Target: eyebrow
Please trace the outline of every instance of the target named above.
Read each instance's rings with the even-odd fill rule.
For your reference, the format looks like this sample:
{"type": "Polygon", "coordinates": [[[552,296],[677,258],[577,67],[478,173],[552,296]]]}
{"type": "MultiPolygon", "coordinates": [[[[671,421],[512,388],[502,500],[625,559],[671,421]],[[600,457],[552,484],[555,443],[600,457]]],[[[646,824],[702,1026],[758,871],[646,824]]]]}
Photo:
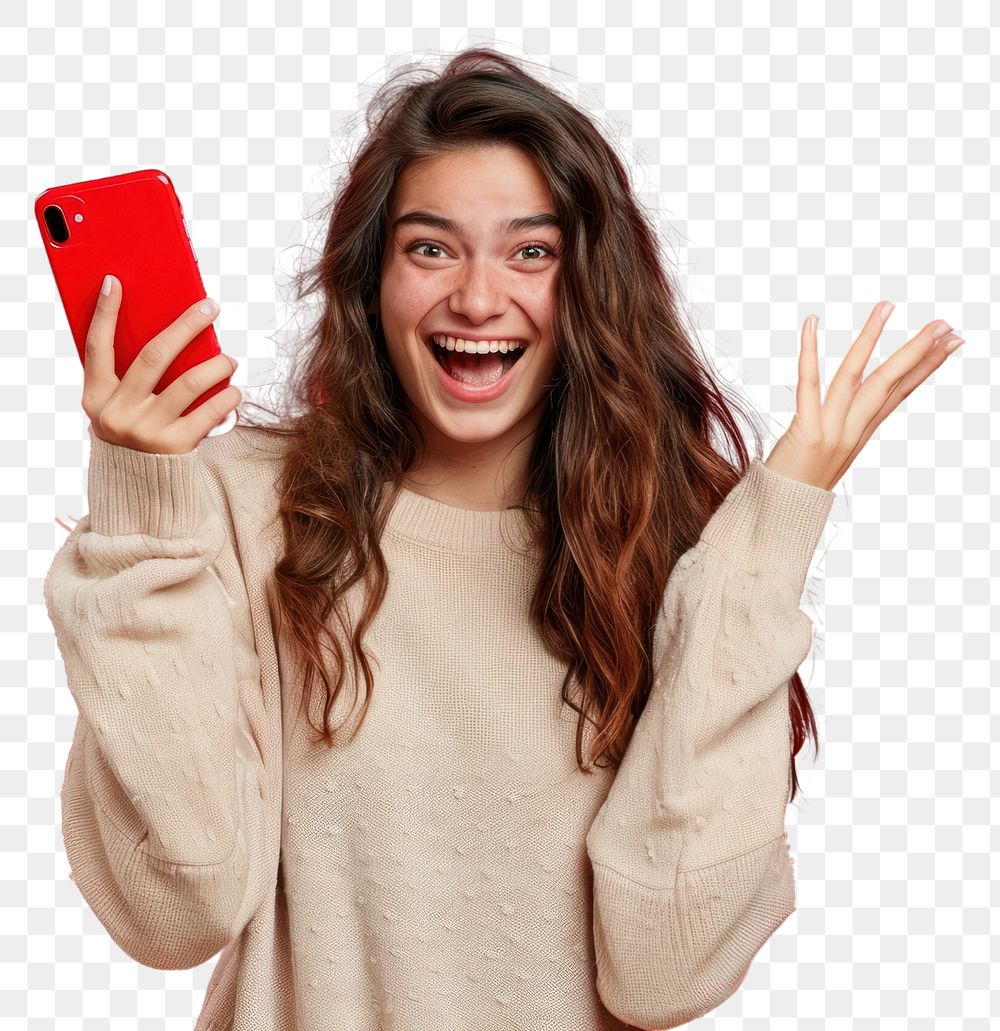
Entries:
{"type": "MultiPolygon", "coordinates": [[[[464,232],[465,226],[451,219],[428,211],[414,210],[399,216],[393,223],[393,231],[405,224],[421,224],[431,226],[445,232],[460,234],[464,232]]],[[[548,227],[562,228],[558,216],[548,211],[532,215],[517,217],[510,220],[505,229],[502,220],[496,224],[497,231],[513,232],[548,227]]]]}

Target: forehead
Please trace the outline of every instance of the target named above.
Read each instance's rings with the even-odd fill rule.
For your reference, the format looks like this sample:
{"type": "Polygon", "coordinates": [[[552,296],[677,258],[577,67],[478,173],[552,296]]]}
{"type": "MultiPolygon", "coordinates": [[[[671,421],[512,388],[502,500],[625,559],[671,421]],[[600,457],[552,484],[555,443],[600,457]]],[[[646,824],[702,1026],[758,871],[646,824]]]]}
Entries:
{"type": "Polygon", "coordinates": [[[442,154],[412,162],[399,176],[391,193],[389,208],[392,219],[412,209],[431,211],[459,223],[473,223],[493,231],[499,228],[497,224],[529,213],[554,210],[553,201],[546,179],[536,162],[522,150],[506,143],[442,154]]]}

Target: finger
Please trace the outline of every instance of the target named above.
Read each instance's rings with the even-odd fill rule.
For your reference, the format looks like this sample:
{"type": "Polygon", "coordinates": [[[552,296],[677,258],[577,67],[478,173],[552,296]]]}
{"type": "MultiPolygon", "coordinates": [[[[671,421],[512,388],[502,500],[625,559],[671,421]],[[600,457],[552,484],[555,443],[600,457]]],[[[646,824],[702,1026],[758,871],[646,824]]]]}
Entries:
{"type": "MultiPolygon", "coordinates": [[[[948,334],[950,327],[942,319],[931,323],[872,372],[853,393],[849,413],[844,416],[844,428],[865,426],[885,408],[886,403],[896,396],[897,385],[916,368],[932,353],[938,340],[948,334]]],[[[887,415],[894,405],[886,410],[887,415]]]]}
{"type": "Polygon", "coordinates": [[[115,277],[110,275],[102,283],[102,289],[98,294],[95,310],[86,336],[84,354],[84,398],[98,403],[112,393],[119,383],[115,372],[114,339],[122,287],[115,277]],[[110,282],[110,292],[104,295],[103,288],[105,281],[110,282]]]}
{"type": "MultiPolygon", "coordinates": [[[[208,389],[222,380],[231,376],[235,370],[235,364],[225,353],[219,353],[191,368],[180,375],[154,398],[155,419],[159,425],[168,425],[178,419],[182,412],[197,398],[208,389]]],[[[210,398],[199,409],[214,400],[210,398]]]]}
{"type": "Polygon", "coordinates": [[[238,387],[231,384],[204,402],[188,415],[177,420],[174,426],[183,428],[179,433],[183,433],[183,439],[201,441],[213,429],[222,422],[242,402],[242,394],[238,387]]]}
{"type": "Polygon", "coordinates": [[[958,339],[953,333],[934,341],[933,345],[914,367],[910,369],[891,387],[882,403],[861,427],[848,426],[850,435],[858,434],[858,438],[848,457],[843,464],[835,479],[839,479],[842,470],[849,465],[881,424],[912,392],[918,385],[926,380],[949,356],[944,346],[951,340],[958,339]]]}
{"type": "Polygon", "coordinates": [[[204,298],[188,307],[178,318],[150,340],[141,350],[122,377],[120,390],[127,399],[137,402],[146,398],[150,395],[168,367],[192,340],[212,323],[219,311],[219,306],[210,298],[204,298]],[[204,305],[208,310],[202,310],[204,305]]]}
{"type": "Polygon", "coordinates": [[[937,350],[938,341],[952,333],[952,328],[943,318],[927,324],[920,332],[875,369],[862,385],[881,389],[880,403],[897,382],[912,371],[925,358],[937,350]]]}
{"type": "Polygon", "coordinates": [[[821,420],[820,379],[818,353],[818,315],[812,315],[806,319],[801,333],[798,369],[798,384],[796,394],[796,412],[806,426],[818,428],[821,420]]]}
{"type": "Polygon", "coordinates": [[[833,378],[828,389],[823,407],[824,417],[829,419],[832,425],[843,426],[862,382],[864,371],[885,324],[885,320],[892,309],[891,302],[883,301],[874,307],[859,335],[852,345],[833,378]]]}

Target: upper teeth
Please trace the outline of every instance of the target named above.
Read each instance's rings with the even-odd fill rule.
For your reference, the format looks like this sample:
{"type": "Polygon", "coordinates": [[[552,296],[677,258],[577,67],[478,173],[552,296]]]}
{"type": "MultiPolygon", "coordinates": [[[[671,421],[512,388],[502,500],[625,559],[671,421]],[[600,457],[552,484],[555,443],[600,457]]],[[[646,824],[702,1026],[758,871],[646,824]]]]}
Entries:
{"type": "Polygon", "coordinates": [[[436,345],[452,350],[483,354],[493,352],[508,353],[506,352],[524,348],[524,342],[515,340],[472,341],[450,336],[443,337],[439,335],[435,335],[431,338],[436,345]]]}

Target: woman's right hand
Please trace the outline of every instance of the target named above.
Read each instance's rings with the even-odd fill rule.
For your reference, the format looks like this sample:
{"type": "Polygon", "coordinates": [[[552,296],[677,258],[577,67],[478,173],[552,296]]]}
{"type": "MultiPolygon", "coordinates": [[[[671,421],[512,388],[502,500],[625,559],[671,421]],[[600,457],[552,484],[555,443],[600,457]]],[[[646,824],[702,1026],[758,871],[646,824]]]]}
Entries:
{"type": "Polygon", "coordinates": [[[242,392],[231,384],[184,417],[179,417],[192,401],[235,370],[236,363],[222,352],[184,372],[158,395],[152,391],[179,353],[213,321],[219,309],[217,304],[210,315],[199,311],[200,300],[145,345],[119,381],[114,370],[114,334],[121,297],[121,283],[113,276],[110,294],[100,294],[86,340],[82,405],[96,435],[107,442],[150,453],[179,454],[193,451],[204,437],[241,403],[242,392]]]}

